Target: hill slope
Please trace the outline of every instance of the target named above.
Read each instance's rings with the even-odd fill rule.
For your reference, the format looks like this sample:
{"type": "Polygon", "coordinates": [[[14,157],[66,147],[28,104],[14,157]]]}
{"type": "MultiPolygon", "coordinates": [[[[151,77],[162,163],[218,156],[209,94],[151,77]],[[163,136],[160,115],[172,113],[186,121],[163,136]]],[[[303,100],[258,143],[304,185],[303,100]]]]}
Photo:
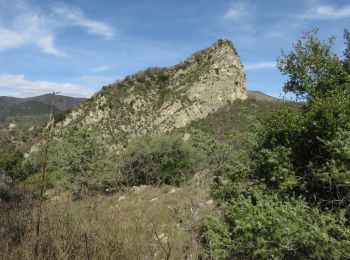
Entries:
{"type": "MultiPolygon", "coordinates": [[[[8,128],[9,124],[15,125],[16,128],[23,129],[28,128],[32,126],[39,126],[44,124],[48,120],[48,116],[50,111],[51,101],[51,97],[50,93],[45,95],[38,96],[27,98],[19,98],[3,96],[0,97],[0,129],[4,129],[8,128]]],[[[55,113],[76,107],[78,104],[87,99],[81,98],[77,98],[65,96],[57,95],[56,99],[54,111],[55,113]]]]}
{"type": "Polygon", "coordinates": [[[248,97],[255,100],[260,101],[280,101],[282,100],[268,95],[264,93],[263,92],[250,90],[249,92],[248,90],[248,97]]]}
{"type": "Polygon", "coordinates": [[[126,145],[131,138],[138,135],[164,133],[188,125],[191,121],[202,118],[224,106],[229,102],[239,99],[247,99],[245,76],[238,54],[229,40],[220,40],[208,48],[195,53],[184,62],[169,68],[151,68],[128,77],[121,81],[103,88],[95,97],[85,102],[77,109],[72,112],[56,129],[56,134],[68,134],[74,127],[90,129],[99,133],[102,138],[108,138],[118,147],[126,145]]]}
{"type": "MultiPolygon", "coordinates": [[[[26,98],[20,98],[4,96],[0,96],[0,108],[1,110],[10,108],[11,107],[15,105],[21,104],[29,102],[38,102],[49,105],[51,104],[51,96],[50,94],[47,94],[43,95],[26,98]]],[[[56,108],[62,111],[64,110],[71,109],[75,107],[80,103],[85,100],[87,99],[85,98],[78,98],[60,95],[57,95],[55,104],[56,108]]]]}

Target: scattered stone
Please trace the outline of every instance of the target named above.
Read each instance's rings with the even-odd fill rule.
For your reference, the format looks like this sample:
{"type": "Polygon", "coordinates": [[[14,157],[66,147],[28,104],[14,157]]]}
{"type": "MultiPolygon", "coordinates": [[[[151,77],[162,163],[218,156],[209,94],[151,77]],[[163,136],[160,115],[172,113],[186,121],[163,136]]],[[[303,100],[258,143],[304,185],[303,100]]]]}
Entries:
{"type": "Polygon", "coordinates": [[[16,124],[14,123],[10,123],[8,127],[9,127],[9,130],[11,130],[16,128],[16,124]]]}
{"type": "Polygon", "coordinates": [[[167,193],[171,194],[176,192],[176,190],[177,189],[173,188],[167,193]]]}
{"type": "Polygon", "coordinates": [[[104,191],[108,193],[112,193],[118,190],[115,188],[108,188],[104,191]]]}
{"type": "Polygon", "coordinates": [[[150,187],[147,185],[141,185],[139,186],[133,186],[131,189],[132,192],[139,193],[147,189],[148,188],[150,187]]]}
{"type": "Polygon", "coordinates": [[[138,193],[142,190],[141,189],[139,186],[133,186],[131,189],[133,192],[138,193]]]}
{"type": "Polygon", "coordinates": [[[119,196],[118,201],[126,200],[128,198],[125,196],[119,196]]]}
{"type": "Polygon", "coordinates": [[[185,133],[183,137],[184,142],[185,141],[188,141],[190,139],[191,135],[192,134],[186,133],[185,133]]]}
{"type": "Polygon", "coordinates": [[[212,206],[214,203],[215,202],[211,199],[207,201],[206,202],[206,203],[208,206],[212,206]]]}
{"type": "Polygon", "coordinates": [[[155,239],[159,240],[164,243],[167,243],[168,239],[166,235],[163,233],[159,234],[161,235],[157,235],[159,236],[155,239]]]}

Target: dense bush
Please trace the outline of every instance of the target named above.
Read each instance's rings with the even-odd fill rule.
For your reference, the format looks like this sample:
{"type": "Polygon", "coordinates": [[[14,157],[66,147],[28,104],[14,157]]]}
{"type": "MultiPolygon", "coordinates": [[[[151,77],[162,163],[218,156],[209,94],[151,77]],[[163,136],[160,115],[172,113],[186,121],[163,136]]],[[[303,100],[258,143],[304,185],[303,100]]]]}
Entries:
{"type": "Polygon", "coordinates": [[[350,230],[346,223],[346,219],[343,212],[332,214],[320,212],[317,208],[311,208],[302,200],[296,200],[292,199],[283,203],[277,196],[270,195],[253,194],[256,196],[248,197],[241,196],[236,198],[235,202],[225,208],[221,219],[217,219],[210,224],[209,230],[206,234],[208,241],[210,241],[213,252],[217,259],[344,259],[349,257],[350,253],[350,230]]]}
{"type": "Polygon", "coordinates": [[[108,150],[107,146],[103,143],[91,132],[81,129],[73,132],[65,138],[53,140],[50,144],[49,152],[48,171],[48,176],[56,176],[54,181],[61,182],[69,188],[73,188],[77,191],[86,190],[104,190],[111,187],[115,187],[119,180],[118,172],[112,152],[108,150]]]}
{"type": "Polygon", "coordinates": [[[21,165],[23,158],[23,153],[17,149],[15,144],[13,143],[9,143],[5,145],[0,149],[0,174],[4,174],[11,178],[12,179],[20,179],[22,176],[22,172],[21,165]]]}
{"type": "Polygon", "coordinates": [[[331,205],[337,208],[345,206],[350,200],[349,152],[350,147],[347,139],[350,129],[350,96],[341,94],[333,94],[321,99],[316,99],[309,103],[304,112],[300,114],[295,114],[290,110],[286,109],[271,116],[264,122],[263,127],[258,133],[256,140],[256,144],[251,157],[255,163],[254,174],[269,187],[276,191],[304,197],[310,202],[327,207],[331,205]]]}
{"type": "Polygon", "coordinates": [[[143,184],[154,185],[166,184],[175,185],[179,185],[182,181],[187,180],[194,171],[198,158],[195,152],[189,143],[184,142],[180,136],[155,136],[153,137],[146,137],[138,138],[131,142],[120,158],[120,170],[126,185],[139,185],[143,184]]]}
{"type": "MultiPolygon", "coordinates": [[[[208,160],[217,149],[215,142],[205,134],[199,132],[193,133],[190,140],[184,141],[182,135],[170,135],[137,137],[130,142],[124,151],[117,154],[104,143],[97,138],[93,132],[81,129],[73,131],[69,136],[52,140],[49,145],[47,175],[46,181],[49,188],[58,187],[66,187],[79,193],[83,191],[104,191],[112,188],[114,190],[125,186],[144,185],[177,185],[189,179],[193,173],[204,165],[208,165],[208,160]]],[[[35,174],[30,180],[36,184],[40,181],[39,171],[42,159],[42,147],[26,158],[25,168],[35,174]]]]}
{"type": "MultiPolygon", "coordinates": [[[[215,173],[215,183],[211,194],[224,206],[222,216],[211,224],[206,235],[215,257],[226,259],[232,258],[279,259],[341,259],[350,257],[349,245],[350,237],[350,87],[350,73],[347,69],[348,60],[343,60],[331,52],[332,40],[328,43],[321,42],[314,32],[305,34],[303,38],[294,45],[294,50],[287,55],[283,54],[279,62],[279,69],[290,77],[285,85],[285,91],[290,91],[307,101],[302,111],[296,112],[287,104],[282,108],[266,118],[252,140],[248,153],[234,158],[228,156],[215,173]]],[[[349,51],[350,41],[344,54],[349,51]]]]}
{"type": "Polygon", "coordinates": [[[7,198],[13,186],[13,184],[20,180],[22,180],[24,177],[22,166],[23,157],[23,152],[20,151],[12,141],[7,140],[7,142],[3,142],[0,148],[0,200],[7,198]]]}
{"type": "Polygon", "coordinates": [[[10,177],[4,174],[0,174],[0,202],[3,199],[8,199],[11,189],[13,181],[12,180],[10,177]]]}
{"type": "Polygon", "coordinates": [[[54,114],[54,123],[56,124],[60,122],[65,120],[67,116],[71,113],[72,110],[70,109],[66,109],[68,110],[58,112],[54,114]]]}

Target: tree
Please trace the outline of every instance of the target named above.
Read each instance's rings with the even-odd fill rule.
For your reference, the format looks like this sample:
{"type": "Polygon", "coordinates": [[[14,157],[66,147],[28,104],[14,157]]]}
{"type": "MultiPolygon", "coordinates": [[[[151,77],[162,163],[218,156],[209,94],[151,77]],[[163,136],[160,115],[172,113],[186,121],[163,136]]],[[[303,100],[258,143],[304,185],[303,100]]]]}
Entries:
{"type": "Polygon", "coordinates": [[[347,30],[344,34],[348,45],[344,53],[346,57],[344,61],[331,51],[334,43],[334,37],[330,37],[327,42],[319,40],[316,29],[312,31],[304,34],[293,46],[293,50],[289,54],[282,53],[281,57],[279,57],[277,66],[284,75],[288,75],[289,78],[285,84],[284,89],[287,92],[291,92],[297,95],[297,97],[307,99],[310,101],[330,95],[333,91],[348,94],[350,82],[349,70],[346,65],[349,61],[349,35],[347,30]]]}

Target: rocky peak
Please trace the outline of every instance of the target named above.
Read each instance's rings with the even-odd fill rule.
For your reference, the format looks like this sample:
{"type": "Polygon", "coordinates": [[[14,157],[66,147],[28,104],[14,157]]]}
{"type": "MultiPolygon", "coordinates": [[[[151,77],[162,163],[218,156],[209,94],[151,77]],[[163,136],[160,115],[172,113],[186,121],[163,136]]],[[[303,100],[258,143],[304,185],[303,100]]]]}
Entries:
{"type": "Polygon", "coordinates": [[[134,136],[145,134],[155,134],[170,131],[176,128],[184,127],[193,120],[205,117],[231,101],[247,98],[245,75],[238,55],[230,40],[219,40],[210,47],[195,53],[183,62],[168,68],[151,68],[127,77],[123,80],[105,87],[94,97],[83,104],[71,113],[65,121],[58,125],[56,134],[64,135],[75,127],[84,127],[98,132],[102,138],[110,138],[117,147],[126,145],[129,140],[134,136]]]}
{"type": "Polygon", "coordinates": [[[207,48],[194,53],[187,59],[190,60],[195,60],[199,58],[204,58],[211,60],[220,60],[224,56],[238,56],[238,55],[231,41],[224,39],[219,39],[218,41],[214,43],[209,47],[207,48]]]}

